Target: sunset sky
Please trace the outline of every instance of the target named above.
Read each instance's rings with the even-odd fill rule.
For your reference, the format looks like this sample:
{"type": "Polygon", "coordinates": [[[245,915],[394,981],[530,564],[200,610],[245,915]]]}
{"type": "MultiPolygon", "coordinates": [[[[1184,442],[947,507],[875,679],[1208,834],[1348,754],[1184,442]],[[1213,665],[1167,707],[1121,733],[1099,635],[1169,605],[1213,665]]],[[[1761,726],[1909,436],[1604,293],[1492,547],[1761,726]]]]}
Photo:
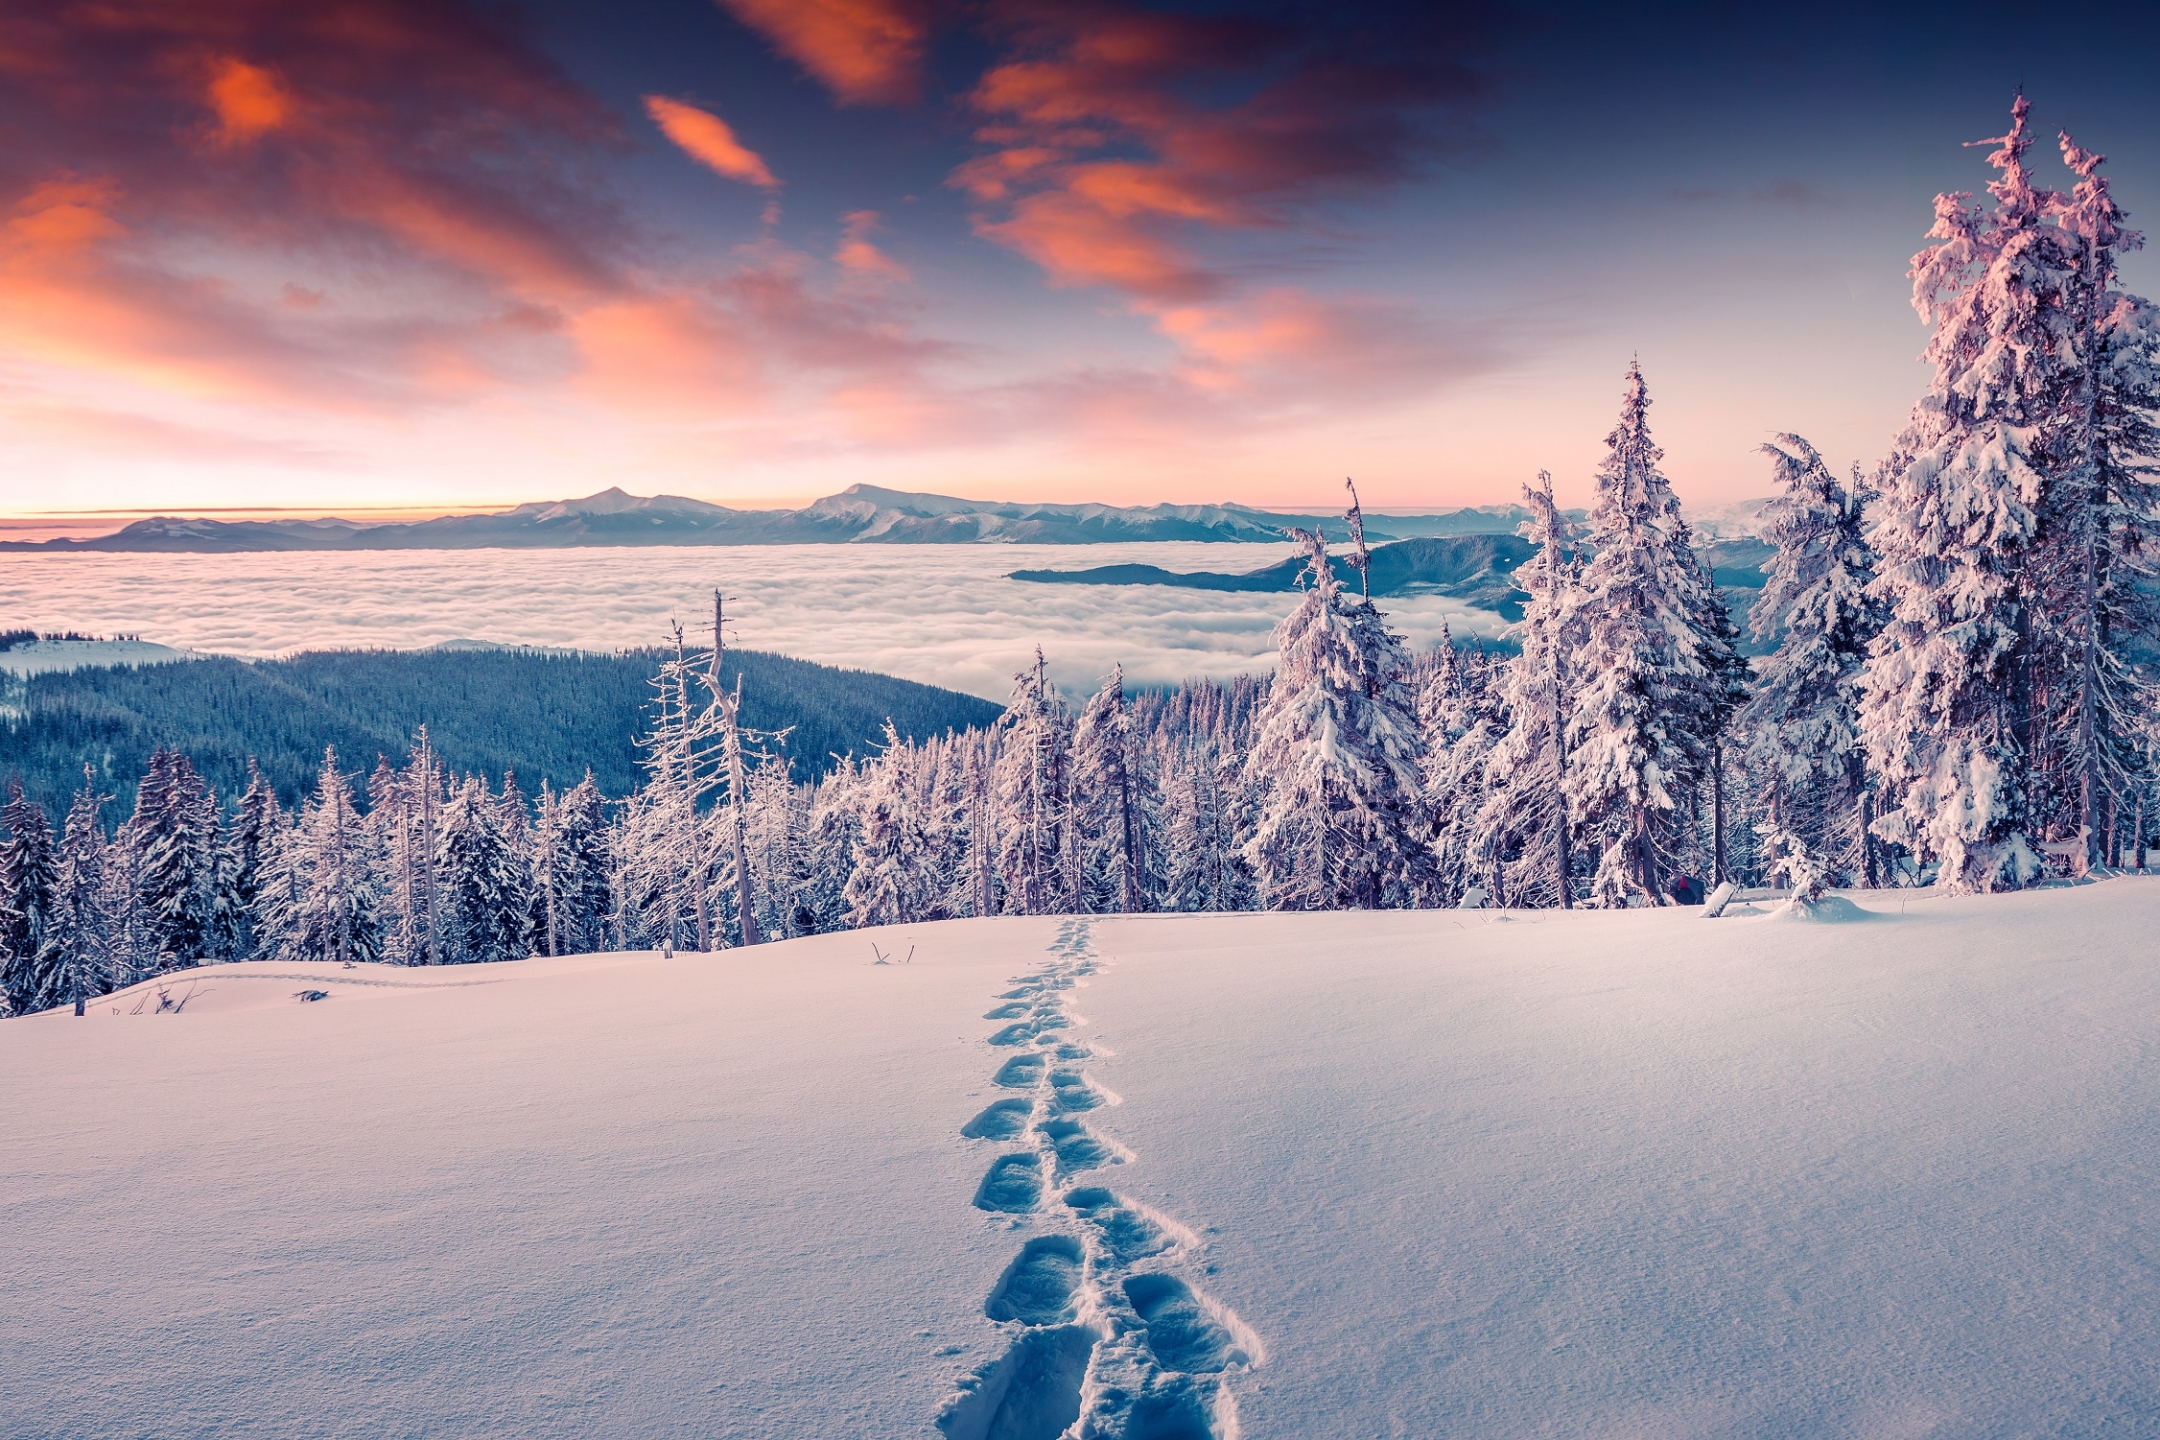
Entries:
{"type": "MultiPolygon", "coordinates": [[[[2021,83],[2040,126],[2101,150],[2134,224],[2160,214],[2160,8],[1970,7],[1618,7],[1026,3],[1022,0],[547,0],[511,7],[452,0],[28,0],[0,9],[0,497],[6,510],[464,508],[623,489],[778,504],[864,482],[989,498],[1334,504],[1346,473],[1381,507],[1505,501],[1542,466],[1580,503],[1631,356],[1641,356],[1675,485],[1696,504],[1763,493],[1762,440],[1798,429],[1840,463],[1878,456],[1924,379],[1904,272],[1939,190],[1981,188],[1985,155],[1960,143],[2000,133],[2021,83]]],[[[2147,253],[2125,265],[2137,289],[2160,289],[2160,262],[2147,253]]]]}

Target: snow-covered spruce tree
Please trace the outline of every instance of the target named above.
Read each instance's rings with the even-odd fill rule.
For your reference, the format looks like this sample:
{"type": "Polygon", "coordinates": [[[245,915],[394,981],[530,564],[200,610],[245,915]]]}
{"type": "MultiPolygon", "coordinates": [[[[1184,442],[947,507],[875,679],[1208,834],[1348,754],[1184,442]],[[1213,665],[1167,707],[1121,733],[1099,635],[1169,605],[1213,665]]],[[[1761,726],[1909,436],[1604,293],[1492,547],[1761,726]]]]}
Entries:
{"type": "MultiPolygon", "coordinates": [[[[1579,653],[1588,633],[1573,528],[1555,503],[1550,473],[1540,472],[1538,486],[1523,488],[1531,512],[1523,531],[1538,547],[1515,571],[1515,584],[1530,597],[1517,630],[1522,649],[1503,666],[1488,709],[1499,732],[1484,748],[1482,773],[1457,782],[1482,796],[1454,863],[1489,888],[1497,905],[1572,907],[1575,881],[1569,803],[1569,722],[1583,684],[1579,653]]],[[[1454,771],[1461,775],[1480,757],[1474,738],[1454,771]]]]}
{"type": "Polygon", "coordinates": [[[1009,705],[1000,721],[995,828],[1000,840],[999,873],[1008,912],[1032,915],[1066,913],[1075,907],[1076,898],[1067,892],[1069,858],[1066,852],[1070,819],[1070,715],[1064,702],[1048,679],[1045,659],[1037,646],[1034,665],[1016,675],[1009,705]]]}
{"type": "Polygon", "coordinates": [[[248,780],[229,828],[227,846],[229,859],[234,931],[233,958],[252,959],[257,954],[256,921],[260,892],[265,879],[267,864],[286,822],[275,792],[250,756],[247,765],[248,780]]]}
{"type": "Polygon", "coordinates": [[[1000,914],[1002,907],[997,863],[1001,850],[996,828],[997,804],[994,730],[962,736],[964,751],[959,783],[964,812],[965,844],[958,883],[963,887],[964,904],[955,908],[961,913],[978,917],[1000,914]]]}
{"type": "Polygon", "coordinates": [[[1096,913],[1119,912],[1134,913],[1151,908],[1149,849],[1151,824],[1157,812],[1153,786],[1129,720],[1121,663],[1083,708],[1074,732],[1073,773],[1078,842],[1082,848],[1081,909],[1096,913]]]}
{"type": "MultiPolygon", "coordinates": [[[[2035,185],[2024,161],[2031,142],[2027,101],[2017,98],[2010,133],[1993,141],[1992,210],[1968,205],[1965,193],[1938,195],[1930,244],[1913,261],[1914,304],[1934,331],[1925,355],[1936,374],[1887,460],[1875,542],[1881,558],[1874,590],[1890,612],[1863,675],[1862,726],[1871,766],[1894,804],[1875,820],[1878,834],[1940,863],[1939,881],[1954,892],[2022,885],[2040,871],[2034,843],[2050,827],[2045,796],[2035,794],[2036,762],[2048,748],[2047,665],[2042,653],[2046,577],[2042,517],[2064,509],[2058,451],[2066,397],[2080,387],[2069,360],[2077,339],[2081,246],[2052,219],[2063,200],[2035,185]]],[[[2082,636],[2073,664],[2086,663],[2082,636]]]]}
{"type": "Polygon", "coordinates": [[[1433,876],[1422,776],[1423,744],[1405,676],[1410,667],[1399,640],[1369,600],[1347,596],[1328,562],[1326,541],[1316,534],[1293,532],[1308,549],[1308,587],[1300,604],[1275,629],[1279,661],[1243,774],[1265,793],[1244,851],[1268,909],[1394,908],[1428,902],[1433,876]]]}
{"type": "Polygon", "coordinates": [[[1424,771],[1427,801],[1433,816],[1432,848],[1436,875],[1435,903],[1445,906],[1460,905],[1472,884],[1482,884],[1482,868],[1476,851],[1477,819],[1487,797],[1487,770],[1491,751],[1509,726],[1494,677],[1482,659],[1457,647],[1445,626],[1418,695],[1418,719],[1426,746],[1424,771]]]}
{"type": "Polygon", "coordinates": [[[2042,496],[2035,556],[2040,602],[2034,607],[2037,677],[2034,692],[2044,707],[2033,765],[2033,798],[2043,833],[2058,840],[2085,836],[2085,860],[2106,854],[2105,832],[2134,769],[2140,721],[2156,704],[2153,677],[2138,671],[2136,656],[2150,653],[2156,634],[2156,608],[2147,578],[2160,533],[2160,490],[2155,470],[2160,444],[2160,314],[2150,302],[2119,290],[2118,254],[2142,247],[2143,236],[2126,228],[2100,167],[2105,158],[2060,135],[2062,157],[2078,179],[2070,195],[2052,197],[2059,245],[2070,272],[2063,299],[2065,340],[2056,361],[2057,406],[2046,434],[2048,484],[2042,496]]]}
{"type": "Polygon", "coordinates": [[[436,866],[444,963],[483,963],[522,958],[529,953],[526,943],[525,861],[504,838],[501,814],[483,778],[469,775],[455,790],[442,812],[436,866]]]}
{"type": "Polygon", "coordinates": [[[866,781],[861,767],[851,755],[842,758],[816,787],[811,804],[809,850],[817,859],[809,885],[798,897],[798,904],[810,912],[813,929],[820,934],[846,927],[849,908],[844,892],[852,870],[852,858],[862,833],[860,793],[866,781]]]}
{"type": "Polygon", "coordinates": [[[326,748],[314,796],[283,844],[272,876],[283,879],[288,900],[280,919],[276,959],[351,962],[374,960],[379,955],[380,937],[376,883],[360,818],[353,806],[350,778],[339,769],[334,748],[326,748]]]}
{"type": "Polygon", "coordinates": [[[111,797],[97,793],[94,770],[85,765],[83,787],[76,795],[65,823],[57,862],[52,914],[45,941],[43,967],[50,980],[43,1007],[68,1003],[80,1016],[87,1000],[110,992],[118,979],[109,950],[104,902],[104,866],[107,843],[100,817],[101,806],[111,797]]]}
{"type": "Polygon", "coordinates": [[[700,801],[718,782],[709,765],[700,762],[711,741],[710,712],[695,706],[696,665],[686,651],[680,626],[675,629],[675,655],[662,663],[654,677],[655,717],[652,731],[640,740],[646,776],[630,851],[639,872],[633,881],[636,892],[650,902],[665,897],[666,922],[655,938],[672,947],[708,950],[717,944],[712,887],[716,865],[712,827],[700,801]]]}
{"type": "Polygon", "coordinates": [[[1190,732],[1162,735],[1158,743],[1163,748],[1162,909],[1193,912],[1243,911],[1255,908],[1256,897],[1251,873],[1243,857],[1239,821],[1242,784],[1240,763],[1234,756],[1226,758],[1213,735],[1190,732]]]}
{"type": "Polygon", "coordinates": [[[105,916],[107,953],[116,987],[124,987],[157,972],[161,956],[156,925],[144,899],[145,890],[140,881],[144,848],[142,833],[130,824],[118,824],[106,848],[102,879],[102,909],[105,916]]]}
{"type": "Polygon", "coordinates": [[[497,833],[511,859],[506,873],[504,899],[507,910],[516,918],[516,936],[510,948],[519,956],[540,953],[544,923],[535,867],[532,816],[513,770],[505,770],[501,791],[491,801],[497,833]]]}
{"type": "Polygon", "coordinates": [[[226,890],[217,802],[187,757],[167,747],[157,748],[137,789],[134,814],[128,823],[141,850],[136,882],[151,933],[148,941],[159,969],[188,967],[228,953],[233,928],[230,897],[226,890]]]}
{"type": "Polygon", "coordinates": [[[1630,364],[1619,422],[1607,439],[1609,454],[1598,470],[1587,541],[1593,553],[1579,580],[1583,639],[1576,655],[1578,683],[1566,729],[1566,798],[1576,830],[1597,858],[1591,896],[1603,905],[1664,901],[1666,869],[1689,840],[1684,824],[1696,790],[1708,774],[1717,728],[1730,703],[1718,596],[1710,575],[1696,555],[1646,422],[1649,399],[1639,365],[1630,364]]]}
{"type": "Polygon", "coordinates": [[[607,947],[606,920],[609,913],[607,837],[604,803],[589,769],[579,784],[559,795],[543,780],[538,822],[534,828],[532,866],[538,901],[534,944],[543,954],[556,955],[596,952],[607,947]]]}
{"type": "Polygon", "coordinates": [[[915,748],[901,739],[888,719],[882,751],[862,768],[862,782],[857,792],[859,827],[844,895],[848,908],[847,925],[857,928],[937,918],[944,886],[937,870],[937,847],[926,821],[917,771],[921,758],[915,748]]]}
{"type": "Polygon", "coordinates": [[[794,783],[786,754],[776,754],[751,771],[746,815],[747,847],[755,883],[759,932],[768,938],[791,938],[817,932],[816,911],[805,902],[818,860],[809,847],[812,788],[794,783]]]}
{"type": "Polygon", "coordinates": [[[57,875],[57,858],[50,825],[42,806],[26,797],[19,777],[11,781],[8,800],[0,809],[0,824],[8,832],[0,847],[0,996],[4,996],[8,1014],[22,1015],[34,1010],[49,987],[42,961],[57,875]]]}
{"type": "Polygon", "coordinates": [[[1778,832],[1796,835],[1837,873],[1870,885],[1877,883],[1870,832],[1871,800],[1859,730],[1860,679],[1870,645],[1882,623],[1881,606],[1870,594],[1875,559],[1863,526],[1863,507],[1871,497],[1856,473],[1850,490],[1836,479],[1813,446],[1795,434],[1763,447],[1782,492],[1767,509],[1765,538],[1777,548],[1765,586],[1750,611],[1750,630],[1760,640],[1784,631],[1777,650],[1761,664],[1758,684],[1741,718],[1756,803],[1778,832]]]}

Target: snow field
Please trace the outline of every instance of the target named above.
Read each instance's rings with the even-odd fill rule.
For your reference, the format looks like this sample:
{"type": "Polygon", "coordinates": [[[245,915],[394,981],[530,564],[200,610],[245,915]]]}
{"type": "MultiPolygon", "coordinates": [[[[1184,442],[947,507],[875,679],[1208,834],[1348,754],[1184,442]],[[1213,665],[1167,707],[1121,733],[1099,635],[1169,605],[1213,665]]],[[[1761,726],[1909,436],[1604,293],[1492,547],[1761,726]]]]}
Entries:
{"type": "Polygon", "coordinates": [[[104,999],[91,1020],[56,1013],[0,1024],[0,1091],[16,1100],[0,1154],[10,1253],[0,1324],[0,1430],[34,1436],[574,1435],[1039,1437],[1574,1436],[2056,1436],[2160,1433],[2160,1087],[2159,882],[2127,878],[2071,889],[1962,900],[1851,892],[1853,923],[1810,926],[1680,911],[1183,915],[943,922],[699,956],[612,955],[430,970],[263,963],[205,968],[155,986],[104,999]]]}
{"type": "Polygon", "coordinates": [[[988,1360],[996,1335],[981,1306],[1011,1247],[967,1201],[982,1168],[958,1132],[986,1075],[975,1014],[1050,937],[1054,921],[991,921],[896,931],[913,965],[875,967],[867,938],[849,934],[711,956],[614,955],[427,970],[263,962],[190,971],[165,988],[184,1010],[133,1014],[138,990],[104,999],[88,1020],[60,1012],[0,1024],[0,1086],[14,1118],[0,1141],[0,1212],[8,1216],[7,1302],[0,1305],[0,1434],[31,1436],[928,1436],[957,1371],[988,1360]]]}

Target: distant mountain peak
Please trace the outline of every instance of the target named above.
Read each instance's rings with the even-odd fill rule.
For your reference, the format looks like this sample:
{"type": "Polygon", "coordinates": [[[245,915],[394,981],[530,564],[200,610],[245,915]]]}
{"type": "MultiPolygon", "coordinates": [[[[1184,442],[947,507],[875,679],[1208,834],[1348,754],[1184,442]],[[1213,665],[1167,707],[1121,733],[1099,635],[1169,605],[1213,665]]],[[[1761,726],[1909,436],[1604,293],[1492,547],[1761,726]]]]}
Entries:
{"type": "MultiPolygon", "coordinates": [[[[0,542],[0,549],[181,552],[742,545],[828,543],[885,544],[999,543],[1068,545],[1139,541],[1274,542],[1291,526],[1317,530],[1339,541],[1346,531],[1340,514],[1286,514],[1238,504],[1118,506],[1099,503],[985,501],[857,484],[796,509],[746,510],[679,496],[637,496],[615,486],[580,499],[530,502],[502,511],[444,516],[417,522],[358,522],[338,519],[242,521],[155,516],[93,541],[0,542]]],[[[1375,540],[1513,532],[1518,507],[1489,506],[1418,515],[1368,514],[1367,534],[1375,540]]]]}

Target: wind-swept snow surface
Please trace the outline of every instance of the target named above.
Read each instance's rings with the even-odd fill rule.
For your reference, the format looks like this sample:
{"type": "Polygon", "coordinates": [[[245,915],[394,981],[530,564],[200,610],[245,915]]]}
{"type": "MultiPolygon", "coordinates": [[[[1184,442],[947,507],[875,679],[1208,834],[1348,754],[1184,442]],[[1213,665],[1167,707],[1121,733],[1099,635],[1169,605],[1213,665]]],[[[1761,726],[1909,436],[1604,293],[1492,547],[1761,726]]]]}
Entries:
{"type": "Polygon", "coordinates": [[[265,963],[204,969],[68,1014],[0,1023],[0,1210],[8,1219],[0,1404],[9,1434],[921,1436],[929,1440],[1413,1435],[2076,1435],[2160,1430],[2160,1126],[2160,973],[2150,962],[2160,883],[2129,878],[2070,890],[1958,900],[1857,893],[1851,923],[1805,926],[1687,911],[1246,915],[945,922],[700,956],[608,956],[422,971],[265,963]]]}

